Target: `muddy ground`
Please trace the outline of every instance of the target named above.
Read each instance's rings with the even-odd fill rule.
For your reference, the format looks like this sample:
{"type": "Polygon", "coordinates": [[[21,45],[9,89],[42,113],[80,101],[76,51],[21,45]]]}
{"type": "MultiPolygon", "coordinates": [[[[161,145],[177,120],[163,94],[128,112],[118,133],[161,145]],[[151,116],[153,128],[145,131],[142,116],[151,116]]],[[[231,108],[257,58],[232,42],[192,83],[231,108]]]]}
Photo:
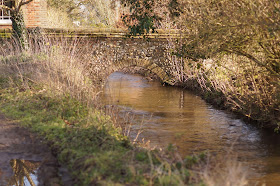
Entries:
{"type": "Polygon", "coordinates": [[[57,160],[50,150],[47,145],[42,142],[42,139],[39,138],[34,134],[30,132],[26,129],[22,127],[17,123],[7,118],[2,114],[0,112],[0,186],[5,185],[14,185],[16,180],[18,183],[23,177],[25,185],[32,185],[31,182],[35,185],[71,185],[72,181],[66,169],[60,166],[57,160]]]}

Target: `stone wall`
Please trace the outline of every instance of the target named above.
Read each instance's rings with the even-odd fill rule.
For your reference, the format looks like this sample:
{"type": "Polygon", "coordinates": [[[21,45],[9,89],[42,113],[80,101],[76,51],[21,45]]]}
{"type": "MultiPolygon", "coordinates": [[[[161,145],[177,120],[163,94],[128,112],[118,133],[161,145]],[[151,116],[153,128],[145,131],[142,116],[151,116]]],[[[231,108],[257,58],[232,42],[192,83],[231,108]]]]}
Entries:
{"type": "MultiPolygon", "coordinates": [[[[79,30],[45,29],[45,34],[54,39],[66,39],[64,38],[78,40],[80,44],[79,51],[83,51],[85,55],[91,55],[93,63],[87,62],[90,69],[88,70],[98,68],[94,66],[97,62],[101,63],[102,68],[109,68],[113,71],[117,71],[126,68],[141,67],[150,71],[156,74],[163,83],[174,84],[173,79],[176,72],[174,61],[171,54],[175,44],[178,38],[182,37],[178,30],[156,30],[156,33],[151,34],[144,36],[139,36],[132,38],[126,37],[128,33],[124,30],[119,29],[99,28],[101,29],[79,30]],[[91,50],[86,49],[90,45],[91,50]],[[93,51],[91,54],[87,51],[93,51]]],[[[96,72],[93,70],[92,75],[96,72]]]]}
{"type": "MultiPolygon", "coordinates": [[[[165,38],[160,38],[144,39],[140,38],[108,37],[88,37],[87,41],[93,49],[93,61],[97,61],[108,64],[107,68],[111,68],[112,71],[118,71],[126,68],[141,67],[150,71],[154,73],[158,76],[161,81],[169,84],[173,84],[173,78],[170,51],[170,47],[171,39],[165,38]]],[[[89,64],[89,68],[94,68],[94,67],[89,64]]]]}

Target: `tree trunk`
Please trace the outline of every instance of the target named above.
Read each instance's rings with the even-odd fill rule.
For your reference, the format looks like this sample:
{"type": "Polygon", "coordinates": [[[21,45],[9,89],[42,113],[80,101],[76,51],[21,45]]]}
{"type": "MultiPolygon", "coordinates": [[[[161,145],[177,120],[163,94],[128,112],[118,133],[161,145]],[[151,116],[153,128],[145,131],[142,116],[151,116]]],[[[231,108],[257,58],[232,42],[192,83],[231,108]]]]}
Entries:
{"type": "Polygon", "coordinates": [[[12,17],[12,22],[13,34],[14,36],[18,41],[22,49],[23,50],[27,50],[29,48],[28,43],[28,38],[27,29],[25,25],[22,11],[17,12],[19,13],[12,13],[11,19],[12,17]]]}

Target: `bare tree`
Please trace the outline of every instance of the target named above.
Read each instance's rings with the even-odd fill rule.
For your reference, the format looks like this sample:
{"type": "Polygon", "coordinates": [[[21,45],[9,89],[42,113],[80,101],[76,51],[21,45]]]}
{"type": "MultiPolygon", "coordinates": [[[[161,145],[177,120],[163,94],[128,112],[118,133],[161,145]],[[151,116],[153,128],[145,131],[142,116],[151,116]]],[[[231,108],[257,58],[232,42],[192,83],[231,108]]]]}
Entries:
{"type": "Polygon", "coordinates": [[[2,9],[9,10],[11,14],[13,32],[15,36],[18,40],[24,51],[25,50],[28,48],[28,43],[27,30],[24,21],[23,14],[21,9],[24,5],[28,4],[34,0],[6,0],[4,5],[0,5],[1,10],[2,9]],[[10,3],[11,6],[7,6],[7,3],[10,3]]]}

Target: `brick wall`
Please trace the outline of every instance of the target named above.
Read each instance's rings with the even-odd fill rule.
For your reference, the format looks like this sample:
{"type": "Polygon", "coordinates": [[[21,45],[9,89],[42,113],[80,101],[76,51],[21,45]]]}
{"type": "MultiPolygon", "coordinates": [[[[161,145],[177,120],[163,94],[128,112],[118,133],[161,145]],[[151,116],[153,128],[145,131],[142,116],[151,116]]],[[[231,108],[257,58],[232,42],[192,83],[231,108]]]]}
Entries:
{"type": "Polygon", "coordinates": [[[26,26],[29,28],[38,27],[45,27],[46,24],[47,8],[46,0],[33,0],[32,2],[22,7],[23,12],[26,26]]]}
{"type": "MultiPolygon", "coordinates": [[[[41,27],[43,28],[46,27],[47,15],[47,5],[46,0],[33,0],[32,2],[28,4],[23,6],[22,9],[24,16],[25,23],[28,28],[41,27]]],[[[1,24],[0,22],[0,29],[10,29],[12,28],[11,24],[1,24]]]]}

